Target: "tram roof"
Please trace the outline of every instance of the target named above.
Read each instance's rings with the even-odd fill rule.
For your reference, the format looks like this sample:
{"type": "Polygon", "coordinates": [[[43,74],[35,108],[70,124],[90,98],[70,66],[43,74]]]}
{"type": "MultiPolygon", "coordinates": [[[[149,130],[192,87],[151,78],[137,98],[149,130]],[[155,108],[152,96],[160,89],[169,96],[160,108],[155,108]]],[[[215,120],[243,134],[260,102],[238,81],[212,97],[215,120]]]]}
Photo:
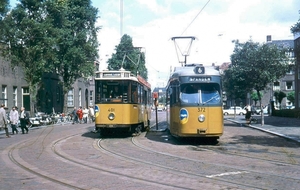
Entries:
{"type": "Polygon", "coordinates": [[[205,75],[216,76],[220,76],[220,72],[217,70],[216,70],[214,66],[204,66],[201,64],[187,64],[186,66],[182,67],[175,67],[174,72],[172,73],[170,78],[174,78],[182,76],[198,76],[205,75]],[[204,68],[205,72],[203,73],[198,73],[194,70],[197,68],[204,68]]]}
{"type": "Polygon", "coordinates": [[[123,70],[125,69],[121,69],[119,70],[110,70],[96,71],[95,76],[95,80],[129,80],[139,82],[148,87],[149,88],[151,88],[150,82],[149,84],[143,77],[139,76],[141,75],[136,76],[129,71],[123,70]]]}

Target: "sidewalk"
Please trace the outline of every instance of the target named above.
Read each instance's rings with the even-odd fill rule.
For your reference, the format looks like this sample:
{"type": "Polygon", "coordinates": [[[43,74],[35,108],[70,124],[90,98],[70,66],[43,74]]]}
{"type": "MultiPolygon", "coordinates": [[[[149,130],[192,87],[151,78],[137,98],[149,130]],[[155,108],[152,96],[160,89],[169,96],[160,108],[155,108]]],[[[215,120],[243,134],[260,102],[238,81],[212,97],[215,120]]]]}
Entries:
{"type": "Polygon", "coordinates": [[[300,119],[294,118],[279,117],[264,115],[264,125],[261,125],[261,116],[251,116],[257,119],[259,121],[256,123],[246,124],[246,121],[244,117],[237,117],[234,120],[234,116],[224,117],[224,119],[225,119],[232,122],[241,124],[242,125],[263,131],[269,133],[285,138],[298,142],[300,142],[300,119]]]}

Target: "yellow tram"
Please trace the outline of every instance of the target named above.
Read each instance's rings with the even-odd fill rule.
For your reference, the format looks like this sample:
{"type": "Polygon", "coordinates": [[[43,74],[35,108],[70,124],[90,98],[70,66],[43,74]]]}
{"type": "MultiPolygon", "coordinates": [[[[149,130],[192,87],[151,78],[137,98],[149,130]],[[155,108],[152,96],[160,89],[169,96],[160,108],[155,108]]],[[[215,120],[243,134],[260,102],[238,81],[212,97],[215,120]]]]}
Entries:
{"type": "Polygon", "coordinates": [[[172,135],[176,137],[207,137],[215,141],[223,134],[223,121],[221,89],[221,77],[219,71],[212,67],[205,67],[200,64],[188,64],[182,67],[176,67],[169,79],[167,87],[168,106],[167,113],[167,117],[168,127],[172,135]]]}
{"type": "Polygon", "coordinates": [[[137,131],[144,130],[149,127],[151,116],[151,85],[139,75],[137,76],[133,75],[130,71],[126,71],[123,69],[116,71],[111,71],[105,70],[96,72],[95,83],[95,128],[100,131],[103,136],[110,130],[117,129],[133,133],[137,131]]]}

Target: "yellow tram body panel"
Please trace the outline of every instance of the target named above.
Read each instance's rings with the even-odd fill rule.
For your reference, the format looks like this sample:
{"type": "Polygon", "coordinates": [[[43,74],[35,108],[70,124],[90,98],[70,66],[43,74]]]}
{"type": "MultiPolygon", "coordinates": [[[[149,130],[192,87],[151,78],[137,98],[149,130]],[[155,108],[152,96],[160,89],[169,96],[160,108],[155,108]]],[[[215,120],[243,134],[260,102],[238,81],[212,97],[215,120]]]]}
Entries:
{"type": "Polygon", "coordinates": [[[220,137],[223,133],[223,115],[221,107],[182,107],[176,106],[170,108],[170,119],[169,128],[172,135],[180,137],[220,137]],[[198,121],[202,119],[204,118],[204,121],[198,121]]]}
{"type": "Polygon", "coordinates": [[[126,126],[134,124],[145,123],[144,120],[148,118],[147,113],[148,113],[144,106],[137,104],[97,104],[99,110],[100,111],[96,112],[96,116],[95,121],[96,127],[119,127],[126,126]],[[114,118],[110,118],[113,114],[114,118]]]}

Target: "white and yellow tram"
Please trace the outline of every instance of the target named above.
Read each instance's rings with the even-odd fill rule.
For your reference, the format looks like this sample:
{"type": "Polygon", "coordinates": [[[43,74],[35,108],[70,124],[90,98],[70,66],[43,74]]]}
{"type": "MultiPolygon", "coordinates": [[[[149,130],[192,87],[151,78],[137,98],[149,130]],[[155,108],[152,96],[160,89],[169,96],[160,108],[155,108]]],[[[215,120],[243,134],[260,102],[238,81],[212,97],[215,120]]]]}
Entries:
{"type": "Polygon", "coordinates": [[[151,85],[139,75],[137,76],[133,75],[130,71],[126,71],[122,69],[117,71],[113,71],[105,70],[96,72],[95,83],[95,128],[100,131],[103,136],[108,130],[119,129],[133,133],[137,131],[149,128],[151,116],[151,85]]]}

